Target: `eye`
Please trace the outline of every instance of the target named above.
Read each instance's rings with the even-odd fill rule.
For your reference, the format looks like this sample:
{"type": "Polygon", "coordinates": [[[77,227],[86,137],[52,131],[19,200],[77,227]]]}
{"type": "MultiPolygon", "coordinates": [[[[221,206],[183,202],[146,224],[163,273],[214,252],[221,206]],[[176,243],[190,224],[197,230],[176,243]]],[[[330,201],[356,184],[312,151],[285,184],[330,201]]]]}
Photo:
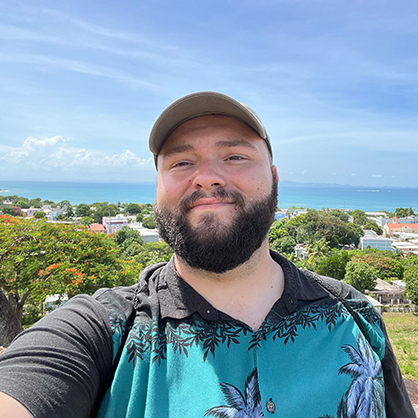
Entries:
{"type": "Polygon", "coordinates": [[[245,158],[245,157],[238,155],[234,155],[229,157],[225,160],[229,161],[227,160],[233,161],[237,161],[244,160],[245,158]]]}
{"type": "Polygon", "coordinates": [[[173,168],[180,167],[184,167],[190,165],[190,162],[186,161],[180,161],[175,163],[170,167],[173,168]]]}

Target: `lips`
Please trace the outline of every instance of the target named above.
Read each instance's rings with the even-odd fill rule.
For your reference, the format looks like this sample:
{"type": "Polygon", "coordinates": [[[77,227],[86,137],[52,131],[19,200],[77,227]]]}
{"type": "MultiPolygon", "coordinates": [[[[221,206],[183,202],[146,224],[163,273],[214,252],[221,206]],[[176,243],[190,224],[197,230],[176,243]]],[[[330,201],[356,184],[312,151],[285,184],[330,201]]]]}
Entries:
{"type": "Polygon", "coordinates": [[[233,204],[234,202],[227,200],[222,200],[210,198],[203,198],[205,199],[200,199],[193,203],[189,208],[189,210],[194,209],[215,209],[215,208],[227,205],[233,204]]]}
{"type": "Polygon", "coordinates": [[[214,190],[208,194],[202,190],[198,190],[194,192],[189,196],[183,198],[180,202],[180,209],[183,213],[187,213],[190,209],[216,209],[216,206],[222,207],[221,206],[230,204],[235,205],[242,208],[244,207],[244,199],[239,192],[232,191],[228,191],[223,188],[219,188],[214,190]]]}

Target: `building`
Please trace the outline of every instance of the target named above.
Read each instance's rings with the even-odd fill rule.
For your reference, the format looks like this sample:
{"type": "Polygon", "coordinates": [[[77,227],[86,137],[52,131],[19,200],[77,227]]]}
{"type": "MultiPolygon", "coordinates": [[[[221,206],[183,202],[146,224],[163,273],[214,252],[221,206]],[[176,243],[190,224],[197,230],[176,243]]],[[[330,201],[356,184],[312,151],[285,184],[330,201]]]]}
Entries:
{"type": "Polygon", "coordinates": [[[368,295],[365,295],[365,296],[373,306],[379,313],[380,314],[382,314],[382,310],[383,304],[379,302],[375,299],[372,297],[368,295]]]}
{"type": "Polygon", "coordinates": [[[391,284],[381,279],[377,279],[377,283],[375,289],[369,292],[374,295],[375,299],[379,302],[384,305],[389,305],[410,304],[410,300],[404,299],[403,295],[405,290],[405,283],[399,280],[393,281],[391,284]]]}
{"type": "Polygon", "coordinates": [[[64,304],[68,301],[68,295],[66,294],[61,295],[59,294],[53,294],[55,295],[50,295],[46,296],[45,301],[43,304],[43,308],[46,313],[48,313],[55,309],[64,304]]]}
{"type": "Polygon", "coordinates": [[[360,238],[360,247],[362,251],[368,248],[368,247],[373,248],[380,250],[396,252],[396,251],[392,246],[392,240],[378,235],[375,231],[369,230],[364,230],[364,236],[360,238]]]}
{"type": "Polygon", "coordinates": [[[116,232],[121,229],[125,226],[128,226],[128,220],[126,216],[119,214],[114,217],[103,217],[102,220],[102,224],[107,234],[115,233],[116,232]]]}
{"type": "Polygon", "coordinates": [[[394,241],[392,244],[397,250],[405,254],[410,253],[418,254],[418,241],[417,239],[413,239],[409,241],[394,241]]]}
{"type": "Polygon", "coordinates": [[[105,230],[103,225],[102,224],[94,223],[90,225],[89,228],[92,232],[105,233],[105,230]]]}
{"type": "Polygon", "coordinates": [[[397,217],[393,218],[395,222],[393,223],[387,223],[384,227],[384,231],[386,235],[390,237],[395,236],[399,236],[402,234],[418,234],[418,224],[414,224],[398,223],[396,218],[397,217]]]}
{"type": "Polygon", "coordinates": [[[285,218],[286,216],[286,212],[276,212],[275,215],[275,220],[278,221],[281,219],[285,218]]]}
{"type": "Polygon", "coordinates": [[[294,249],[296,257],[304,259],[309,259],[309,254],[304,246],[297,244],[294,249]]]}
{"type": "Polygon", "coordinates": [[[128,224],[130,225],[127,226],[132,229],[137,230],[141,235],[142,240],[143,239],[144,243],[153,242],[158,242],[160,239],[160,237],[157,229],[148,229],[143,227],[141,223],[136,222],[128,224]]]}

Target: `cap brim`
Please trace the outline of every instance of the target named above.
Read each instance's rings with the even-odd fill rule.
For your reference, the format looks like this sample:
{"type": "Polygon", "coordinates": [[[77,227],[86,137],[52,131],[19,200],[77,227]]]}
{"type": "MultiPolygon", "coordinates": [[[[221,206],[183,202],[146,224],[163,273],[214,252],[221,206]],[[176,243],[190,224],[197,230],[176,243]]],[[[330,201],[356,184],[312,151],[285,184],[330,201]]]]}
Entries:
{"type": "Polygon", "coordinates": [[[162,112],[156,121],[151,131],[149,139],[149,147],[152,153],[157,156],[161,150],[165,142],[172,132],[181,124],[190,119],[200,116],[210,114],[221,114],[233,117],[241,121],[249,126],[253,129],[265,140],[271,154],[272,152],[267,133],[262,123],[252,109],[246,105],[239,102],[226,95],[215,92],[204,91],[190,94],[182,97],[171,104],[162,112]]]}

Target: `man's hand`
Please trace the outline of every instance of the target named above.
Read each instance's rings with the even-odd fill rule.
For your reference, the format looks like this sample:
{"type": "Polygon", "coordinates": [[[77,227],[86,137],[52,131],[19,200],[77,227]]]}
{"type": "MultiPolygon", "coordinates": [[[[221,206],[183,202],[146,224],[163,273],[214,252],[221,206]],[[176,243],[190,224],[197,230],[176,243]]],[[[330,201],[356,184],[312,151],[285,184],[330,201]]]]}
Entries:
{"type": "Polygon", "coordinates": [[[19,402],[10,396],[4,393],[0,392],[0,409],[2,418],[34,418],[32,414],[19,402]]]}

